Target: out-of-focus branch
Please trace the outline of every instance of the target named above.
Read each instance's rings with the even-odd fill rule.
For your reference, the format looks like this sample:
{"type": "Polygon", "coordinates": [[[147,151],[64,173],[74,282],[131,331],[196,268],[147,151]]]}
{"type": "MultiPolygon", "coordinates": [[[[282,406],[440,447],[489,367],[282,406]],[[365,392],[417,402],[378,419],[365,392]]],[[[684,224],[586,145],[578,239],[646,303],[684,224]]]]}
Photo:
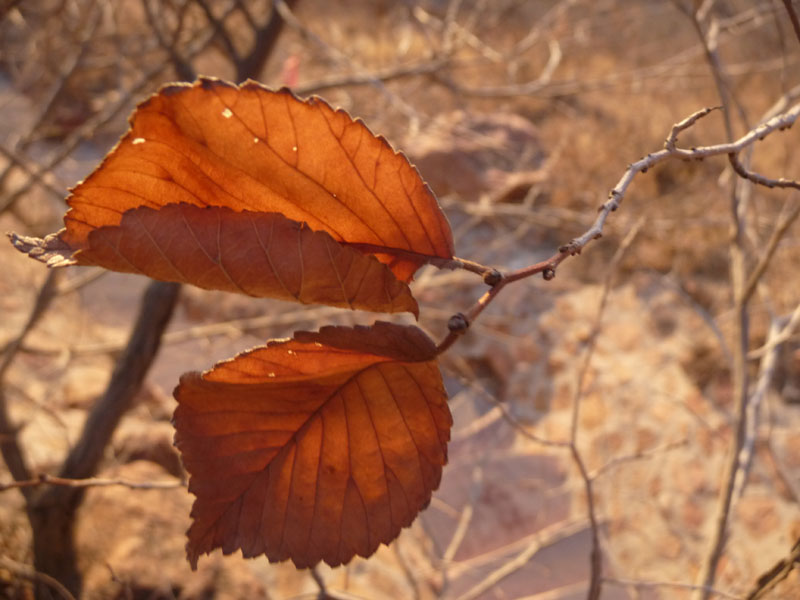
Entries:
{"type": "Polygon", "coordinates": [[[44,573],[37,571],[28,565],[23,564],[6,557],[0,555],[0,566],[18,577],[30,580],[45,585],[65,600],[76,600],[74,595],[62,584],[56,579],[44,573]]]}
{"type": "MultiPolygon", "coordinates": [[[[273,1],[268,18],[265,24],[255,30],[255,40],[249,52],[236,63],[238,82],[251,77],[257,77],[263,70],[266,60],[270,56],[285,22],[282,14],[278,9],[278,2],[273,1]]],[[[288,8],[292,8],[299,0],[282,0],[288,8]]],[[[244,12],[248,15],[245,2],[241,2],[244,12]]]]}
{"type": "MultiPolygon", "coordinates": [[[[17,428],[12,424],[2,384],[2,379],[25,338],[44,314],[55,296],[55,292],[59,276],[56,271],[50,271],[40,289],[30,314],[20,333],[5,347],[0,363],[0,451],[13,479],[17,481],[29,479],[31,475],[23,452],[17,441],[17,428]]],[[[26,499],[31,495],[27,489],[23,489],[22,492],[26,499]]]]}
{"type": "Polygon", "coordinates": [[[213,30],[213,36],[219,38],[224,46],[227,54],[229,58],[233,63],[238,65],[240,58],[238,52],[224,25],[224,21],[227,15],[221,18],[217,18],[206,0],[196,0],[196,4],[200,6],[213,30]]]}
{"type": "MultiPolygon", "coordinates": [[[[0,213],[12,206],[20,198],[27,194],[38,181],[68,158],[80,143],[93,136],[98,128],[103,126],[115,118],[123,111],[129,108],[132,98],[141,93],[152,84],[159,74],[169,66],[167,62],[158,61],[155,66],[145,71],[141,76],[116,103],[109,105],[85,121],[82,126],[70,133],[59,147],[59,151],[45,164],[35,170],[26,182],[5,197],[0,204],[0,213]]],[[[184,56],[189,60],[204,50],[212,40],[213,35],[206,32],[200,32],[188,45],[184,52],[184,56]]],[[[230,6],[225,12],[231,10],[230,6]]]]}
{"type": "Polygon", "coordinates": [[[766,271],[781,239],[783,238],[789,228],[800,215],[800,202],[796,202],[791,210],[787,213],[782,213],[777,223],[774,228],[766,247],[747,280],[743,293],[743,298],[746,300],[750,298],[756,289],[759,282],[766,271]]]}
{"type": "MultiPolygon", "coordinates": [[[[161,336],[169,321],[180,291],[180,284],[152,281],[145,292],[131,337],[123,354],[116,364],[107,388],[102,398],[95,403],[84,425],[82,434],[65,461],[60,471],[60,477],[74,479],[88,478],[94,474],[117,424],[141,387],[144,377],[160,346],[161,336]]],[[[52,488],[55,493],[63,493],[64,488],[52,488]]]]}
{"type": "Polygon", "coordinates": [[[759,359],[766,353],[770,351],[776,346],[784,343],[789,340],[800,327],[800,304],[798,304],[785,324],[778,334],[771,338],[761,347],[752,351],[748,355],[748,359],[759,359]]]}
{"type": "Polygon", "coordinates": [[[183,25],[184,11],[180,12],[177,26],[173,30],[171,40],[167,40],[161,29],[158,17],[154,13],[149,0],[141,0],[147,20],[159,44],[167,53],[179,78],[186,81],[193,81],[196,77],[196,73],[194,69],[177,48],[177,45],[183,25]]]}
{"type": "Polygon", "coordinates": [[[310,82],[293,87],[293,91],[299,95],[305,95],[319,93],[328,89],[359,85],[371,85],[378,81],[385,83],[407,77],[430,75],[436,73],[447,66],[451,62],[446,58],[439,58],[408,65],[402,65],[367,73],[362,73],[337,76],[310,82]]]}
{"type": "Polygon", "coordinates": [[[28,165],[26,160],[18,154],[24,152],[35,139],[39,131],[65,87],[68,81],[82,63],[92,39],[100,22],[101,12],[96,10],[94,3],[86,14],[89,18],[79,37],[77,50],[70,56],[65,59],[59,75],[48,91],[46,96],[39,107],[27,132],[14,143],[12,148],[0,147],[0,152],[10,161],[0,174],[0,190],[4,187],[6,181],[15,167],[20,168],[50,192],[54,192],[59,198],[63,197],[63,193],[50,186],[39,173],[35,173],[28,165]]]}
{"type": "Polygon", "coordinates": [[[587,527],[584,520],[567,523],[559,522],[545,528],[538,532],[524,549],[511,559],[490,573],[472,588],[460,596],[457,600],[475,600],[503,580],[523,567],[541,550],[582,531],[587,527]]]}
{"type": "Polygon", "coordinates": [[[717,596],[729,600],[744,600],[739,596],[708,586],[702,586],[678,582],[660,581],[645,581],[614,578],[604,578],[604,583],[640,589],[657,589],[661,588],[700,592],[713,596],[717,596]]]}
{"type": "Polygon", "coordinates": [[[71,488],[103,487],[118,486],[133,489],[149,490],[156,489],[173,489],[186,487],[186,483],[181,481],[145,481],[141,482],[120,478],[88,478],[80,479],[59,477],[47,474],[42,474],[33,478],[5,483],[0,483],[0,492],[13,489],[33,488],[48,485],[61,486],[71,488]]]}
{"type": "Polygon", "coordinates": [[[788,556],[780,560],[769,570],[760,576],[755,584],[745,598],[745,600],[759,600],[766,599],[769,593],[774,590],[779,583],[787,578],[790,573],[800,564],[800,539],[798,539],[788,556]]]}
{"type": "Polygon", "coordinates": [[[800,19],[793,5],[792,0],[783,0],[783,3],[787,12],[795,34],[800,42],[800,19]]]}
{"type": "MultiPolygon", "coordinates": [[[[773,345],[771,350],[764,355],[761,359],[757,381],[755,388],[747,401],[746,413],[746,435],[739,453],[739,467],[736,472],[734,483],[733,494],[735,498],[740,498],[744,492],[755,448],[758,433],[759,413],[761,407],[764,403],[775,373],[778,361],[778,352],[779,346],[773,345]]],[[[772,319],[767,338],[767,344],[780,333],[782,325],[778,319],[772,319]]]]}

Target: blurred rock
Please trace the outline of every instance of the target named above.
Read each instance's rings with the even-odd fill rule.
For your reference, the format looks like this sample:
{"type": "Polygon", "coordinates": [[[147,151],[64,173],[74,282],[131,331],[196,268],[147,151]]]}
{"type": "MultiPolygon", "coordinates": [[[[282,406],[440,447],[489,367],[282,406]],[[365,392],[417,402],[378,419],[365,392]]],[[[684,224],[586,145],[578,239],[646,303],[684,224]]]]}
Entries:
{"type": "Polygon", "coordinates": [[[477,113],[458,110],[438,115],[424,133],[405,141],[404,149],[438,197],[453,193],[466,200],[474,200],[488,191],[499,201],[521,201],[531,186],[545,179],[545,174],[540,170],[545,154],[536,127],[527,119],[517,114],[505,112],[491,113],[477,113]]]}

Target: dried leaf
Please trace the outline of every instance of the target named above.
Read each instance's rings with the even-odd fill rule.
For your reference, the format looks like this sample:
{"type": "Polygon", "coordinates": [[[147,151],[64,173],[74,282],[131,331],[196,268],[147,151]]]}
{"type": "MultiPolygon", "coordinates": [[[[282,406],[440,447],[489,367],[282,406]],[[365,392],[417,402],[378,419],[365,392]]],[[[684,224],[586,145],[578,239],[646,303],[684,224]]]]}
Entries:
{"type": "Polygon", "coordinates": [[[361,251],[376,255],[402,281],[409,281],[422,263],[453,257],[452,234],[434,196],[404,155],[394,151],[383,137],[376,137],[364,124],[316,97],[302,101],[286,90],[274,92],[252,81],[239,86],[204,77],[192,85],[171,84],[139,106],[132,117],[130,130],[91,175],[73,190],[65,219],[66,229],[57,235],[60,241],[75,252],[91,249],[92,232],[103,227],[119,226],[127,211],[144,206],[156,209],[179,203],[261,213],[280,213],[289,219],[307,224],[314,231],[326,231],[338,242],[354,245],[361,251]]]}
{"type": "MultiPolygon", "coordinates": [[[[195,284],[202,288],[237,292],[254,296],[385,312],[409,311],[417,315],[418,307],[407,285],[397,280],[388,268],[373,257],[337,243],[326,232],[314,232],[307,227],[275,213],[236,212],[226,208],[173,204],[157,210],[143,207],[127,211],[118,226],[105,226],[89,232],[89,247],[71,257],[72,253],[57,236],[48,236],[36,250],[47,263],[70,262],[85,265],[98,265],[117,271],[139,273],[161,280],[195,284]]],[[[20,238],[20,243],[34,244],[36,239],[20,238]]]]}
{"type": "Polygon", "coordinates": [[[332,566],[348,562],[354,555],[367,556],[396,537],[428,503],[441,478],[452,423],[432,341],[419,328],[379,322],[370,327],[324,327],[319,333],[299,332],[292,340],[275,341],[218,364],[205,374],[187,373],[174,393],[179,405],[175,413],[176,441],[191,476],[189,490],[197,496],[192,511],[193,523],[188,532],[187,555],[194,569],[199,556],[220,547],[226,555],[240,549],[246,558],[265,554],[271,562],[290,559],[300,568],[324,561],[332,566]]]}

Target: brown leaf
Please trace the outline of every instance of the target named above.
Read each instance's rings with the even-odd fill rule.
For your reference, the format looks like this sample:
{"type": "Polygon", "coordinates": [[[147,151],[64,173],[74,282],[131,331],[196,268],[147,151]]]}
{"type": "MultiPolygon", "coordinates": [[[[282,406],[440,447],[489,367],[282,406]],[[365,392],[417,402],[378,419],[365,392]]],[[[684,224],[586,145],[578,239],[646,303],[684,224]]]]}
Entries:
{"type": "Polygon", "coordinates": [[[59,239],[74,251],[90,248],[92,230],[120,224],[126,211],[143,206],[158,209],[168,204],[226,207],[236,211],[273,212],[330,234],[336,241],[356,245],[389,265],[397,278],[408,282],[417,268],[428,260],[449,259],[453,253],[452,233],[432,193],[403,154],[395,152],[383,137],[377,137],[361,122],[315,97],[302,101],[286,90],[272,91],[250,80],[240,87],[219,80],[203,78],[191,85],[171,84],[136,108],[129,131],[92,174],[74,189],[67,201],[71,208],[65,216],[66,230],[59,233],[59,239]]]}
{"type": "MultiPolygon", "coordinates": [[[[161,280],[195,284],[201,288],[238,292],[248,295],[384,312],[409,311],[417,315],[418,307],[407,285],[397,280],[389,269],[373,257],[337,243],[326,232],[314,232],[306,226],[274,213],[236,212],[227,208],[172,204],[158,210],[142,207],[127,211],[118,226],[105,226],[89,232],[89,247],[74,255],[73,262],[84,265],[98,265],[117,271],[139,273],[161,280]]],[[[64,245],[58,237],[49,236],[38,250],[50,262],[55,262],[64,245]]],[[[71,250],[62,259],[68,262],[71,250]]]]}
{"type": "Polygon", "coordinates": [[[271,562],[291,559],[297,567],[308,567],[323,561],[333,566],[348,562],[354,555],[367,556],[396,537],[428,503],[441,478],[452,422],[432,340],[416,327],[379,322],[370,327],[326,327],[316,333],[300,332],[291,340],[275,341],[216,365],[210,372],[185,374],[174,393],[179,405],[175,413],[176,441],[191,476],[189,490],[197,496],[192,511],[193,523],[188,532],[187,555],[194,569],[199,556],[220,547],[226,555],[240,549],[246,558],[265,554],[271,562]]]}

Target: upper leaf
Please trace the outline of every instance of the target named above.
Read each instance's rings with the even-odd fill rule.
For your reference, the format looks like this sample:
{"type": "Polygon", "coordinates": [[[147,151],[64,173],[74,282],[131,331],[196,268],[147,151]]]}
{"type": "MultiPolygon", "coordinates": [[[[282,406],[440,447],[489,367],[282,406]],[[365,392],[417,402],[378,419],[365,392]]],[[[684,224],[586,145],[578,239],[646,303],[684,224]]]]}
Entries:
{"type": "Polygon", "coordinates": [[[302,101],[287,90],[272,91],[252,81],[239,86],[204,77],[191,85],[175,84],[166,87],[138,107],[132,117],[130,129],[98,169],[72,191],[61,239],[75,250],[87,248],[91,230],[120,223],[124,211],[142,206],[156,208],[175,203],[226,207],[238,211],[275,212],[329,234],[339,242],[370,245],[381,260],[390,265],[397,278],[406,282],[427,258],[452,258],[453,251],[452,233],[432,193],[405,156],[394,151],[383,137],[377,137],[359,120],[353,120],[345,111],[332,109],[325,101],[315,97],[302,101]]]}
{"type": "Polygon", "coordinates": [[[275,341],[218,364],[205,374],[186,373],[174,393],[179,405],[175,412],[176,442],[191,477],[189,488],[197,497],[192,510],[193,523],[188,532],[187,555],[194,568],[200,555],[219,547],[227,554],[239,549],[248,557],[264,554],[272,561],[290,559],[300,568],[323,561],[333,566],[348,562],[354,555],[367,556],[396,537],[428,503],[441,478],[452,423],[432,341],[418,328],[379,322],[371,327],[324,327],[319,333],[298,332],[292,340],[275,341]]]}

